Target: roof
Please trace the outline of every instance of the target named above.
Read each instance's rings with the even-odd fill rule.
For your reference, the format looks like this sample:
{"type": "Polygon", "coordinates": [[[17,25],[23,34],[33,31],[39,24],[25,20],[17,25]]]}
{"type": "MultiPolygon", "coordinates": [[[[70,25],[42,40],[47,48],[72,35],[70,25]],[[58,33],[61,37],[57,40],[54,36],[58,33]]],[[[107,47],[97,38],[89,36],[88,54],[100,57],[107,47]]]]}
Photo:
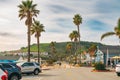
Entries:
{"type": "Polygon", "coordinates": [[[107,48],[109,53],[110,54],[120,54],[120,46],[100,46],[99,48],[102,52],[106,54],[107,52],[107,48]]]}

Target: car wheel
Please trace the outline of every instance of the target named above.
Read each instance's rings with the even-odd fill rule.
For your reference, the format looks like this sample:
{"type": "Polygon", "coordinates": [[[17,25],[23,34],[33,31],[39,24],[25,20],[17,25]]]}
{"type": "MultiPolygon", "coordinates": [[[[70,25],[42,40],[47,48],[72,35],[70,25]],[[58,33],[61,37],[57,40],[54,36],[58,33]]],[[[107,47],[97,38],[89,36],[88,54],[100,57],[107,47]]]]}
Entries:
{"type": "Polygon", "coordinates": [[[12,75],[10,79],[11,80],[19,80],[18,76],[16,75],[12,75]]]}
{"type": "Polygon", "coordinates": [[[39,74],[39,70],[37,69],[34,70],[34,75],[38,75],[39,74]]]}
{"type": "Polygon", "coordinates": [[[117,76],[120,76],[120,73],[117,73],[117,76]]]}

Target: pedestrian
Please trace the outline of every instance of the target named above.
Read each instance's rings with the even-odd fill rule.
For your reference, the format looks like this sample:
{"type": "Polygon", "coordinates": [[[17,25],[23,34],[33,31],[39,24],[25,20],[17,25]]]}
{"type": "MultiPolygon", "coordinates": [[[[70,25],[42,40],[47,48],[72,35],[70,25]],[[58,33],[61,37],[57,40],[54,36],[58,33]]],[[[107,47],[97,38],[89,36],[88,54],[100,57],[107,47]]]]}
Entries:
{"type": "Polygon", "coordinates": [[[114,60],[112,60],[111,65],[112,68],[115,68],[115,65],[114,60]]]}

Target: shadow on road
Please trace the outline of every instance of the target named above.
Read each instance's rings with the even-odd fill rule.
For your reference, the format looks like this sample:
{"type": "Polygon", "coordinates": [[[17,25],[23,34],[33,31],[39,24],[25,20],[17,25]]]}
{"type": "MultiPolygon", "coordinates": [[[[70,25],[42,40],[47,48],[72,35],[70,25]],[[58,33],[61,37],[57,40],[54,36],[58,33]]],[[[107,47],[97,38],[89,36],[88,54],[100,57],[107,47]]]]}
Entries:
{"type": "Polygon", "coordinates": [[[41,74],[38,76],[45,77],[56,76],[58,75],[45,74],[41,74]]]}
{"type": "Polygon", "coordinates": [[[53,76],[58,76],[56,75],[48,74],[42,73],[38,74],[40,75],[28,74],[24,74],[21,76],[28,77],[30,76],[35,77],[48,77],[53,76]]]}

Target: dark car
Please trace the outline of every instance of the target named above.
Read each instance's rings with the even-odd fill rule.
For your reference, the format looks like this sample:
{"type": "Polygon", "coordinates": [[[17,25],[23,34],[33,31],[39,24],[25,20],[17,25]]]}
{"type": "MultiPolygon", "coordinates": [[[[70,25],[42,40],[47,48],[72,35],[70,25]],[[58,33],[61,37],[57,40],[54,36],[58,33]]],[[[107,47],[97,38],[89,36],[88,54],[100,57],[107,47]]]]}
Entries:
{"type": "Polygon", "coordinates": [[[14,63],[0,63],[0,64],[4,69],[8,71],[8,80],[20,80],[22,78],[21,69],[14,63]]]}

